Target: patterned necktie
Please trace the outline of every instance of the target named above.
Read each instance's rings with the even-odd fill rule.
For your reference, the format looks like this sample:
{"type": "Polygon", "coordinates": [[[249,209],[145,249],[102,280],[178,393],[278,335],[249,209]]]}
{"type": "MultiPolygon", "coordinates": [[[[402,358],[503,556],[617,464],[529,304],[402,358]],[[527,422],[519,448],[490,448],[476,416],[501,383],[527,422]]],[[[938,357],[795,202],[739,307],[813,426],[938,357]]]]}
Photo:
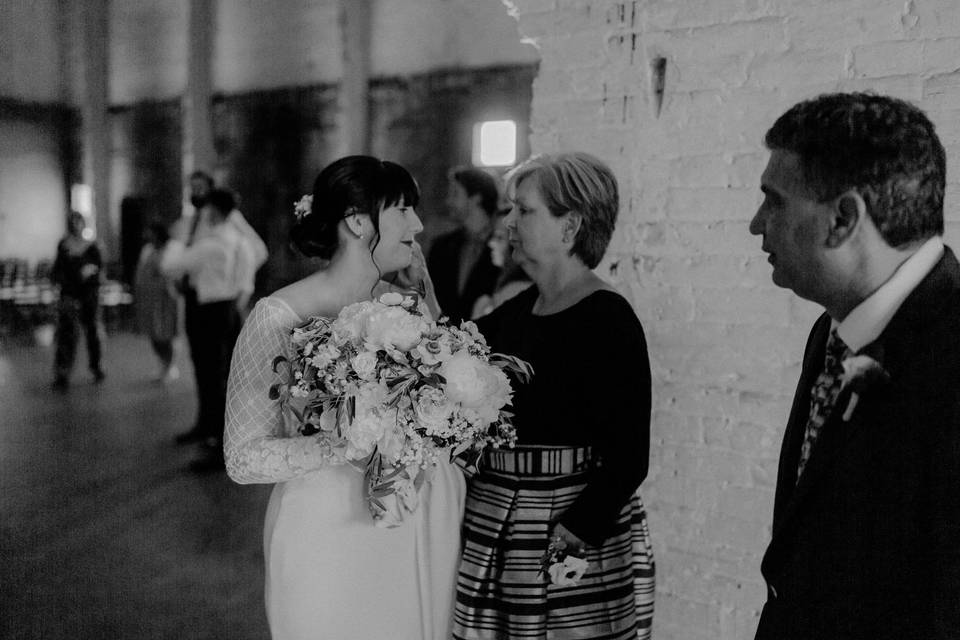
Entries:
{"type": "Polygon", "coordinates": [[[821,428],[829,416],[840,390],[843,370],[842,361],[853,354],[839,337],[836,330],[832,328],[827,343],[824,369],[820,374],[811,389],[810,409],[799,461],[797,475],[798,481],[809,458],[814,444],[817,439],[821,428]]]}

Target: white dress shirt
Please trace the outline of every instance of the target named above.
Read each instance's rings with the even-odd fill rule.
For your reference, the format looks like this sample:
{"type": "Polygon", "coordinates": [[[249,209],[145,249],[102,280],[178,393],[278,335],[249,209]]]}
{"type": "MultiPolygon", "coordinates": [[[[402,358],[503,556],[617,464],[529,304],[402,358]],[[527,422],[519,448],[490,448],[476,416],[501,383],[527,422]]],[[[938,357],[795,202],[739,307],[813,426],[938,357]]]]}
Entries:
{"type": "Polygon", "coordinates": [[[842,322],[838,323],[834,320],[832,326],[836,328],[839,336],[854,353],[876,340],[882,333],[904,301],[910,294],[931,271],[943,255],[944,245],[940,236],[935,236],[924,243],[916,252],[900,265],[891,277],[879,288],[850,312],[842,322]]]}
{"type": "Polygon", "coordinates": [[[170,239],[161,260],[161,270],[171,278],[177,278],[188,274],[197,294],[198,304],[237,299],[244,291],[244,278],[254,271],[250,263],[251,253],[239,231],[230,224],[225,223],[199,230],[192,246],[186,247],[182,241],[170,239]]]}

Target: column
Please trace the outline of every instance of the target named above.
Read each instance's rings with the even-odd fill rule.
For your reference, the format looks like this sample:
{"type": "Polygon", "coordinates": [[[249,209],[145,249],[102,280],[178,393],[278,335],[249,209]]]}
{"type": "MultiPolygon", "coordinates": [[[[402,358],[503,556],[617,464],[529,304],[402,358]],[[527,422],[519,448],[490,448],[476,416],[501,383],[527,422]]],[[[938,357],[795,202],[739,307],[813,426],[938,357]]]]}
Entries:
{"type": "Polygon", "coordinates": [[[339,97],[342,128],[342,154],[369,154],[370,146],[369,113],[369,89],[371,58],[372,0],[340,0],[340,26],[343,48],[343,75],[339,97]]]}
{"type": "Polygon", "coordinates": [[[211,107],[213,87],[213,38],[215,26],[215,6],[213,0],[190,0],[188,24],[188,69],[186,90],[182,99],[183,137],[182,146],[184,179],[194,170],[202,170],[213,174],[216,157],[213,142],[211,107]]]}
{"type": "Polygon", "coordinates": [[[84,183],[90,186],[92,193],[92,214],[99,239],[105,249],[108,261],[118,258],[119,240],[117,236],[119,212],[110,210],[110,131],[107,112],[109,96],[109,0],[85,0],[81,5],[81,44],[83,77],[81,103],[83,151],[82,171],[84,183]]]}

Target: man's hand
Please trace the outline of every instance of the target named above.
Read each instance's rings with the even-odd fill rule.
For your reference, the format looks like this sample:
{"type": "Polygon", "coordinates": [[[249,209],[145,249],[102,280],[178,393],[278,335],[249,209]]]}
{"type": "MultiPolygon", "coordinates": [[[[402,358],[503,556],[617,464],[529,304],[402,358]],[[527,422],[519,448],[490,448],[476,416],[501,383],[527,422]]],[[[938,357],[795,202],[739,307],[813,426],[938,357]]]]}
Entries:
{"type": "Polygon", "coordinates": [[[80,268],[80,273],[81,279],[85,281],[91,279],[99,273],[99,267],[94,264],[85,264],[80,268]]]}

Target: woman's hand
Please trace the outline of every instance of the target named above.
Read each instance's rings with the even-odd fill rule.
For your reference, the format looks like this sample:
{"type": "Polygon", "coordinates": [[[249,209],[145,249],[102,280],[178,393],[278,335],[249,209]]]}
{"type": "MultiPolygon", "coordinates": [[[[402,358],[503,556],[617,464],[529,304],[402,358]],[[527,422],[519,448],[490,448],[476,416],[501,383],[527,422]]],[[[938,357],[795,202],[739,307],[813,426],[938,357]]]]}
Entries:
{"type": "Polygon", "coordinates": [[[558,538],[566,544],[566,548],[570,552],[576,553],[582,550],[586,545],[584,541],[574,534],[561,524],[557,523],[554,527],[551,533],[551,539],[558,538]]]}
{"type": "Polygon", "coordinates": [[[433,318],[439,318],[441,312],[436,297],[433,284],[427,269],[425,257],[418,242],[414,241],[412,247],[412,259],[409,266],[394,273],[387,280],[390,284],[403,290],[418,292],[427,306],[433,318]]]}

